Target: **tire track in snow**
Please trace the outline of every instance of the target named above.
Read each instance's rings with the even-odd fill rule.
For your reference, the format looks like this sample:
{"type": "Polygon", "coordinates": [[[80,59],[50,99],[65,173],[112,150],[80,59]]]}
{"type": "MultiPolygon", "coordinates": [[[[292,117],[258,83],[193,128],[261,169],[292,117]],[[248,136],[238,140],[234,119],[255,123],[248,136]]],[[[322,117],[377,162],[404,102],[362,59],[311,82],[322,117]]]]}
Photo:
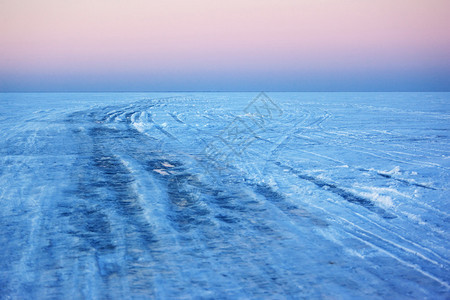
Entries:
{"type": "Polygon", "coordinates": [[[301,172],[287,165],[283,164],[279,162],[275,162],[275,165],[288,170],[299,178],[310,182],[314,184],[318,187],[322,189],[333,193],[339,196],[345,200],[351,203],[360,205],[386,219],[392,219],[396,218],[396,216],[377,206],[369,199],[354,194],[340,187],[333,183],[322,180],[316,177],[311,176],[301,172]]]}
{"type": "MultiPolygon", "coordinates": [[[[214,253],[216,248],[223,249],[229,249],[227,256],[233,253],[233,245],[242,243],[237,241],[230,245],[227,240],[241,239],[230,231],[223,232],[218,236],[210,233],[218,230],[217,221],[228,227],[244,227],[247,235],[252,231],[256,231],[254,235],[262,237],[275,234],[275,230],[261,224],[261,222],[252,223],[244,220],[248,218],[259,219],[258,215],[261,210],[256,208],[261,204],[253,200],[240,203],[246,197],[242,195],[235,195],[224,190],[206,186],[174,160],[151,155],[146,158],[142,156],[145,152],[150,153],[152,148],[145,136],[132,128],[131,124],[133,113],[122,112],[123,117],[115,120],[128,126],[124,129],[120,130],[110,128],[94,127],[88,132],[94,141],[94,166],[105,174],[105,182],[96,180],[90,184],[101,187],[105,184],[113,191],[113,199],[120,204],[116,211],[124,211],[122,224],[129,224],[135,231],[137,227],[145,227],[145,223],[138,222],[139,226],[134,226],[132,220],[141,219],[141,208],[129,207],[128,200],[135,200],[135,197],[129,195],[129,185],[133,178],[129,177],[115,156],[120,153],[125,153],[135,159],[150,174],[164,184],[168,199],[168,213],[167,218],[172,227],[178,233],[180,242],[187,243],[192,243],[195,236],[195,244],[204,243],[202,247],[211,245],[210,251],[214,253]],[[224,234],[229,235],[228,239],[220,235],[224,234]],[[147,151],[143,150],[145,146],[149,147],[147,151]],[[252,205],[257,206],[252,209],[252,205]]],[[[279,278],[279,284],[289,286],[289,282],[280,281],[282,277],[274,274],[275,270],[262,270],[263,274],[255,275],[254,280],[271,282],[266,279],[264,273],[269,272],[279,278]]],[[[246,264],[248,269],[256,271],[258,263],[250,261],[246,264]]],[[[87,214],[93,214],[101,224],[103,219],[89,210],[87,214]]],[[[99,196],[88,193],[84,197],[94,199],[99,196]]],[[[233,261],[237,265],[244,266],[243,261],[233,261]]],[[[135,243],[134,240],[125,240],[124,244],[135,243]]],[[[260,242],[256,239],[253,243],[258,247],[260,242]]],[[[133,292],[133,287],[130,282],[130,291],[133,292]]],[[[231,256],[238,256],[238,252],[231,256]]],[[[252,292],[257,294],[257,289],[252,292]]],[[[215,255],[220,255],[220,251],[215,255]]]]}

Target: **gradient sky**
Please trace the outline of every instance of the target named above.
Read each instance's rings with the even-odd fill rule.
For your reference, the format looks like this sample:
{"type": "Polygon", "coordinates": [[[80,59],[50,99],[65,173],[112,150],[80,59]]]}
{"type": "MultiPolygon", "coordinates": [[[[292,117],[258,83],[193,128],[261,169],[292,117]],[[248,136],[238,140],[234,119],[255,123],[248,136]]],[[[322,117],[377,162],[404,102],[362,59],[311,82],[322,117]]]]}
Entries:
{"type": "Polygon", "coordinates": [[[185,1],[181,0],[154,1],[150,0],[0,0],[0,91],[185,91],[190,90],[243,91],[450,91],[450,0],[230,0],[226,1],[204,0],[185,1]]]}

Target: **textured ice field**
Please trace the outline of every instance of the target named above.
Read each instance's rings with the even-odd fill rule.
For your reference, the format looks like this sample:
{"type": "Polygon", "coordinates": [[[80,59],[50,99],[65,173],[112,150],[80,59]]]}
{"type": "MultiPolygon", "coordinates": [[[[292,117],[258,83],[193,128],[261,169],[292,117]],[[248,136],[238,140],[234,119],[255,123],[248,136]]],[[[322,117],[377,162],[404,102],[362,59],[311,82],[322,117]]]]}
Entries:
{"type": "Polygon", "coordinates": [[[450,93],[270,93],[256,97],[257,93],[144,93],[18,94],[0,94],[0,298],[12,299],[149,298],[246,298],[407,299],[416,298],[445,299],[450,297],[449,205],[450,159],[450,93]]]}

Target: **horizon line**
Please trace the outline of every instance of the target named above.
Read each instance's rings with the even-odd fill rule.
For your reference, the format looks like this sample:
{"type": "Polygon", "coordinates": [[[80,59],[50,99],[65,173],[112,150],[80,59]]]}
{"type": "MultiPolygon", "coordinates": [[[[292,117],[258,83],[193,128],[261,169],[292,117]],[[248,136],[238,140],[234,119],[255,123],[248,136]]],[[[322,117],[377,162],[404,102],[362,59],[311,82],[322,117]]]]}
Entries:
{"type": "Polygon", "coordinates": [[[0,91],[0,93],[252,93],[256,92],[277,93],[353,93],[351,92],[360,93],[426,93],[430,92],[439,93],[449,93],[450,90],[287,90],[219,90],[160,90],[154,91],[150,90],[146,91],[136,90],[85,90],[77,91],[73,90],[61,91],[56,90],[40,91],[19,91],[0,91]]]}

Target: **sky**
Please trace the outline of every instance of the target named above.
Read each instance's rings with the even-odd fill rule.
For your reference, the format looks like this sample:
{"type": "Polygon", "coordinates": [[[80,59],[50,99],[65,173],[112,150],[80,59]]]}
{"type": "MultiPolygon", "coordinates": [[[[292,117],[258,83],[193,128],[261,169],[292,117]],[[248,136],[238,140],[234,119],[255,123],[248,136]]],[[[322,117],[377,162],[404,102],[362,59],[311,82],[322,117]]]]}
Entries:
{"type": "Polygon", "coordinates": [[[450,91],[450,0],[445,0],[203,0],[164,0],[0,0],[0,91],[428,91],[450,91]]]}

